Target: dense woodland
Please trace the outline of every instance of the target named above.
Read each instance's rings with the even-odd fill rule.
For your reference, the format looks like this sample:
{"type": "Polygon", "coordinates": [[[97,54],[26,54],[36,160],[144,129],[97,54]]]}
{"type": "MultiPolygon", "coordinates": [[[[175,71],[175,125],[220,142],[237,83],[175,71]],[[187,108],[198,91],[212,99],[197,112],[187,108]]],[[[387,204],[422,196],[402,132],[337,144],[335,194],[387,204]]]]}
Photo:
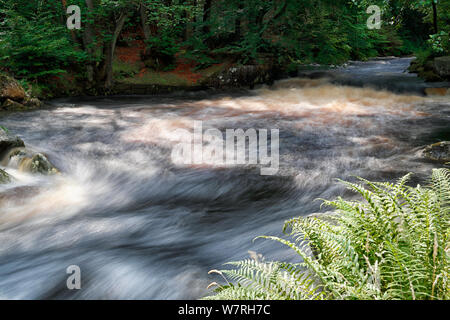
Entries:
{"type": "Polygon", "coordinates": [[[149,70],[168,71],[175,69],[181,60],[194,67],[195,72],[226,61],[236,64],[274,66],[288,72],[294,70],[300,65],[313,63],[328,64],[340,64],[350,60],[363,60],[373,56],[417,54],[424,60],[429,56],[444,55],[449,52],[450,0],[277,0],[266,1],[258,0],[137,0],[133,1],[117,0],[2,0],[0,6],[0,66],[25,84],[38,84],[45,87],[51,80],[64,75],[88,88],[109,88],[118,78],[135,74],[140,70],[124,63],[116,62],[117,47],[135,47],[141,60],[149,70]],[[81,30],[67,30],[66,21],[69,16],[66,12],[69,5],[78,5],[81,9],[81,30]],[[369,15],[366,11],[370,5],[378,5],[382,10],[382,25],[380,29],[368,29],[367,22],[369,15]]]}
{"type": "MultiPolygon", "coordinates": [[[[449,266],[450,248],[450,169],[450,146],[448,84],[450,77],[450,0],[0,0],[0,223],[1,245],[0,296],[9,299],[172,299],[205,297],[209,299],[430,300],[450,300],[449,266]],[[46,106],[42,100],[63,96],[122,94],[118,87],[138,88],[209,89],[209,81],[234,70],[256,70],[259,84],[290,76],[300,76],[305,70],[318,74],[353,60],[367,60],[375,56],[417,56],[417,60],[392,58],[350,64],[348,78],[363,76],[363,87],[293,78],[262,90],[212,94],[213,90],[178,96],[128,96],[54,100],[46,106]],[[236,149],[229,147],[228,131],[236,126],[246,129],[233,129],[245,162],[248,135],[248,159],[259,153],[260,165],[268,164],[267,136],[256,143],[251,133],[254,128],[278,133],[270,138],[271,159],[276,155],[276,173],[272,176],[255,174],[256,162],[232,167],[236,149]],[[225,155],[227,162],[188,162],[199,146],[214,147],[215,158],[225,155]],[[289,255],[265,245],[246,245],[259,231],[276,236],[261,236],[253,240],[272,240],[294,250],[289,255]],[[208,122],[205,128],[218,127],[220,142],[205,133],[198,143],[196,125],[190,138],[189,123],[208,122]],[[88,278],[72,289],[64,277],[75,264],[88,278]],[[275,221],[294,212],[302,216],[286,221],[282,234],[272,233],[275,221]],[[188,150],[181,166],[169,155],[178,143],[188,150]],[[381,28],[368,27],[373,5],[381,9],[381,28]],[[408,67],[422,78],[425,72],[441,84],[434,87],[404,72],[408,67]],[[80,9],[80,28],[67,27],[74,4],[80,9]],[[206,269],[219,267],[228,259],[240,259],[246,248],[252,259],[230,262],[223,271],[206,269]],[[344,179],[360,174],[356,183],[341,181],[348,190],[330,184],[335,178],[344,179]],[[335,201],[323,200],[327,213],[310,201],[337,195],[335,201]],[[268,257],[286,257],[288,262],[264,260],[263,253],[268,257]],[[407,169],[418,173],[412,179],[410,174],[400,178],[407,169]],[[392,83],[412,91],[397,92],[392,83]],[[437,167],[427,179],[423,174],[433,166],[437,167]],[[371,86],[371,76],[384,86],[371,86]],[[222,130],[227,134],[226,150],[221,136],[222,130]],[[357,196],[344,201],[352,190],[357,196]],[[259,70],[272,74],[269,80],[259,70]],[[389,182],[371,182],[372,178],[389,182]]],[[[235,87],[252,86],[245,76],[235,87]]]]}

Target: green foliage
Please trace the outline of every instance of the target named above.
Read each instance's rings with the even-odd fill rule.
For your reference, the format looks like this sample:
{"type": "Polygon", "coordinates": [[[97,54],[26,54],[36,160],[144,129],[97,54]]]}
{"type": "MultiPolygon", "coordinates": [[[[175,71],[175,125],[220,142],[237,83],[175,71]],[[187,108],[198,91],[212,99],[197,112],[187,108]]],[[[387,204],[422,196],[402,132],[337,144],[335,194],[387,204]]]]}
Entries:
{"type": "MultiPolygon", "coordinates": [[[[242,64],[269,64],[288,71],[296,69],[298,65],[314,63],[329,64],[340,64],[350,59],[363,60],[379,55],[403,55],[427,48],[433,50],[433,55],[444,55],[449,53],[450,0],[433,0],[437,7],[436,20],[431,0],[280,0],[177,1],[155,0],[105,0],[93,1],[75,0],[66,3],[81,6],[81,30],[67,31],[66,24],[67,15],[62,1],[38,0],[0,0],[0,61],[2,66],[16,76],[34,82],[54,79],[55,75],[67,72],[81,75],[81,82],[89,88],[102,84],[108,86],[112,84],[112,63],[116,46],[128,45],[131,49],[140,39],[145,39],[145,50],[140,46],[135,49],[143,51],[141,57],[147,68],[159,71],[175,68],[178,57],[196,62],[197,69],[205,69],[216,63],[231,62],[242,64]],[[369,30],[366,24],[368,16],[366,9],[371,5],[378,5],[382,11],[382,29],[369,30]],[[435,19],[439,30],[435,35],[435,19]]],[[[122,72],[115,72],[116,77],[128,76],[122,72]]]]}
{"type": "Polygon", "coordinates": [[[428,41],[432,49],[435,53],[440,54],[445,52],[449,50],[450,46],[449,33],[444,31],[439,32],[441,33],[430,35],[430,39],[428,41]]]}
{"type": "MultiPolygon", "coordinates": [[[[185,50],[183,53],[183,58],[191,61],[196,63],[196,69],[199,70],[204,69],[209,67],[213,64],[218,63],[218,61],[211,57],[211,52],[208,47],[200,37],[194,37],[187,40],[184,44],[190,50],[185,50]]],[[[220,52],[220,50],[217,50],[216,53],[220,52]]],[[[226,52],[229,53],[231,52],[226,52]]]]}
{"type": "Polygon", "coordinates": [[[290,247],[301,257],[303,262],[297,264],[248,260],[231,263],[232,269],[211,272],[221,274],[228,282],[224,285],[217,285],[216,294],[206,299],[415,299],[450,299],[449,277],[450,232],[449,226],[450,202],[450,169],[434,169],[429,186],[412,188],[406,185],[410,175],[405,176],[396,183],[374,183],[360,178],[361,184],[343,182],[353,191],[362,197],[364,201],[347,201],[341,198],[334,201],[324,201],[325,205],[336,208],[336,215],[321,217],[306,217],[295,218],[286,222],[284,230],[291,230],[290,234],[293,240],[287,240],[277,237],[261,237],[279,242],[290,247]]]}
{"type": "Polygon", "coordinates": [[[147,49],[151,52],[152,67],[157,70],[169,70],[174,68],[175,58],[175,54],[179,51],[179,47],[174,38],[167,33],[166,34],[162,34],[157,37],[153,37],[147,40],[147,49]]]}
{"type": "Polygon", "coordinates": [[[43,79],[47,77],[63,73],[68,66],[73,63],[82,63],[85,57],[84,52],[75,50],[68,37],[67,30],[64,26],[55,25],[52,20],[50,12],[39,12],[31,17],[24,17],[17,12],[12,10],[2,10],[1,14],[6,16],[1,25],[1,31],[4,35],[0,41],[0,60],[3,66],[9,69],[17,77],[29,79],[43,79]]]}
{"type": "Polygon", "coordinates": [[[450,43],[449,39],[450,29],[450,0],[410,0],[411,6],[415,8],[420,13],[423,15],[423,21],[429,25],[430,29],[427,38],[427,45],[433,50],[436,55],[445,55],[450,53],[450,43]],[[432,3],[435,3],[437,11],[436,19],[437,18],[436,24],[438,28],[438,32],[436,33],[433,28],[434,22],[434,13],[432,3]]]}
{"type": "Polygon", "coordinates": [[[433,58],[434,58],[435,54],[432,49],[431,47],[427,46],[417,49],[415,52],[416,59],[418,64],[420,65],[424,65],[425,63],[433,58]]]}
{"type": "Polygon", "coordinates": [[[118,78],[120,79],[125,78],[132,77],[138,73],[139,73],[139,65],[136,63],[127,63],[122,61],[118,59],[115,59],[113,63],[113,67],[114,75],[118,78]]]}
{"type": "Polygon", "coordinates": [[[169,70],[175,68],[175,55],[179,52],[181,44],[179,38],[181,37],[188,22],[188,16],[194,14],[196,8],[192,5],[188,3],[182,3],[176,2],[174,3],[161,0],[145,0],[146,11],[148,19],[145,23],[153,30],[157,30],[157,32],[153,32],[152,36],[146,40],[147,48],[151,55],[153,61],[154,69],[161,70],[169,70]]]}

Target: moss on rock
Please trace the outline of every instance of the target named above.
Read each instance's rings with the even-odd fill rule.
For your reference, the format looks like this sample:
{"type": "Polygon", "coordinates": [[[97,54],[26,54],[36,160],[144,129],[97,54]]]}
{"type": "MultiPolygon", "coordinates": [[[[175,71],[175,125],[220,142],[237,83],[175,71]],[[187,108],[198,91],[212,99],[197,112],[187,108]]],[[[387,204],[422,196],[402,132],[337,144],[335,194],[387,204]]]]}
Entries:
{"type": "Polygon", "coordinates": [[[1,169],[0,170],[0,184],[4,184],[12,182],[10,181],[12,180],[10,175],[5,171],[1,169]]]}

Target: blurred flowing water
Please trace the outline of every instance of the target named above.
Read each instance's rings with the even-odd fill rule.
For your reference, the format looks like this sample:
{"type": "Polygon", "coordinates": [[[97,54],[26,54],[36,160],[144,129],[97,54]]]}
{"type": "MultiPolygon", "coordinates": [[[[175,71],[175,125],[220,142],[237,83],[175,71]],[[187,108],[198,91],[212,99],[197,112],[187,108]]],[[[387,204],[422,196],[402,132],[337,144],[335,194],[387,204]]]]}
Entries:
{"type": "Polygon", "coordinates": [[[355,175],[374,180],[394,180],[411,171],[416,173],[414,182],[423,181],[435,165],[422,159],[419,154],[420,146],[450,138],[450,103],[448,96],[432,98],[418,95],[426,85],[413,75],[404,73],[411,59],[387,59],[351,65],[334,71],[336,76],[332,81],[291,78],[257,90],[215,94],[207,92],[185,93],[172,96],[87,98],[55,100],[50,109],[10,114],[1,119],[2,124],[25,141],[27,146],[45,153],[63,174],[54,176],[33,176],[6,168],[17,179],[11,184],[0,186],[0,298],[61,299],[195,299],[206,295],[208,282],[219,279],[207,275],[210,269],[221,268],[223,263],[248,257],[248,251],[258,252],[270,259],[294,261],[298,259],[291,251],[278,244],[263,240],[251,241],[257,235],[280,235],[284,219],[320,211],[320,202],[315,198],[352,197],[335,179],[353,179],[355,175]],[[256,166],[215,167],[211,166],[175,166],[170,156],[173,145],[181,138],[174,133],[177,128],[191,128],[193,120],[203,121],[204,129],[280,129],[280,170],[276,176],[262,176],[256,166]],[[81,290],[68,290],[66,269],[70,264],[81,267],[81,290]],[[379,89],[393,89],[396,93],[379,89]]]}

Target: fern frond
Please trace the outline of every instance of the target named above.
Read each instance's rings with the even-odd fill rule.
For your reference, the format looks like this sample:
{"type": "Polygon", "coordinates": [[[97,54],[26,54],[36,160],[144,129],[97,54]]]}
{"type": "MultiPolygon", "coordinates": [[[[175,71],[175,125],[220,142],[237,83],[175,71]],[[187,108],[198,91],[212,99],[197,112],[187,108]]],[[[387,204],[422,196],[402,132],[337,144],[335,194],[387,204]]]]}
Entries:
{"type": "Polygon", "coordinates": [[[335,207],[336,213],[325,217],[301,217],[286,220],[283,231],[291,237],[292,241],[272,236],[258,237],[279,242],[289,247],[299,255],[301,262],[297,264],[248,260],[231,263],[232,269],[221,271],[231,282],[219,287],[212,299],[450,299],[449,278],[449,270],[450,242],[449,244],[450,173],[449,169],[435,169],[432,174],[429,186],[412,188],[406,185],[410,178],[409,174],[398,180],[395,184],[387,182],[372,182],[359,178],[360,184],[347,182],[343,182],[347,187],[362,196],[362,201],[350,201],[339,198],[333,201],[323,200],[323,205],[335,207]]]}

